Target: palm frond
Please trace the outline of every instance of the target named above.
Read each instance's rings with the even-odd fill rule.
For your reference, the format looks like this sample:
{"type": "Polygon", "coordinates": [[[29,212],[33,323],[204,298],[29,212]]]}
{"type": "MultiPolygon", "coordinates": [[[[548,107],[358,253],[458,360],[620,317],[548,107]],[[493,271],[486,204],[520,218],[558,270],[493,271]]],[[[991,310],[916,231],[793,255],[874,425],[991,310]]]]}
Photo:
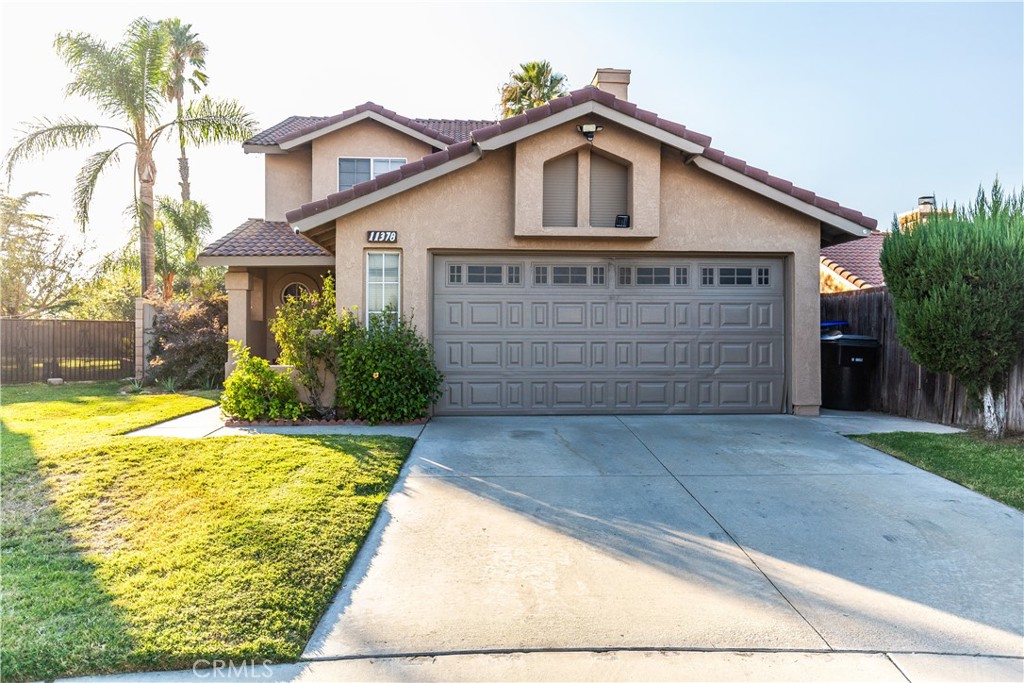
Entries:
{"type": "Polygon", "coordinates": [[[89,211],[93,194],[100,176],[108,166],[119,162],[119,148],[132,143],[126,142],[111,149],[98,152],[90,156],[80,170],[76,178],[76,183],[73,195],[73,203],[76,213],[76,220],[83,229],[87,225],[89,218],[89,211]]]}
{"type": "Polygon", "coordinates": [[[128,132],[121,129],[96,124],[73,117],[62,117],[53,121],[44,117],[37,119],[21,131],[23,136],[6,154],[4,163],[6,175],[10,178],[15,165],[22,161],[56,149],[77,149],[97,141],[102,130],[113,130],[123,133],[128,132]]]}
{"type": "Polygon", "coordinates": [[[175,120],[161,126],[154,130],[151,138],[154,142],[165,129],[179,125],[190,142],[194,145],[235,141],[243,141],[255,134],[257,126],[255,119],[235,100],[214,100],[206,96],[190,104],[180,121],[175,120]]]}
{"type": "Polygon", "coordinates": [[[164,94],[169,77],[168,62],[168,51],[169,35],[163,26],[159,23],[141,17],[132,22],[126,32],[123,40],[116,50],[126,58],[125,64],[128,77],[129,99],[132,105],[131,111],[144,112],[148,120],[157,120],[164,101],[164,94]]]}

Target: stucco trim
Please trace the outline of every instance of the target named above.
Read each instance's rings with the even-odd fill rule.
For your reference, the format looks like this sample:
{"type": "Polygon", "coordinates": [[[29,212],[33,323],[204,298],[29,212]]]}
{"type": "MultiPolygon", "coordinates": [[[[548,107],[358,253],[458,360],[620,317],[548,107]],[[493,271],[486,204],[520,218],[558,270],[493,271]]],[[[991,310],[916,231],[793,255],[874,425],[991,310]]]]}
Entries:
{"type": "Polygon", "coordinates": [[[303,232],[337,219],[395,195],[467,166],[479,160],[482,156],[480,150],[476,148],[471,152],[451,160],[434,168],[423,171],[345,203],[292,223],[291,225],[298,231],[303,232]]]}
{"type": "Polygon", "coordinates": [[[267,145],[243,144],[243,151],[247,154],[283,154],[287,153],[286,151],[281,149],[278,145],[267,145]]]}
{"type": "Polygon", "coordinates": [[[364,111],[353,116],[295,138],[279,143],[279,148],[286,151],[303,145],[323,136],[365,120],[372,120],[418,140],[434,148],[442,148],[448,146],[444,141],[431,137],[372,111],[364,111]]]}
{"type": "Polygon", "coordinates": [[[295,267],[312,266],[334,266],[337,258],[333,255],[324,255],[320,256],[198,256],[197,263],[202,266],[248,266],[252,267],[269,266],[295,267]]]}
{"type": "Polygon", "coordinates": [[[698,156],[693,158],[692,163],[701,169],[799,212],[823,223],[832,226],[857,237],[863,237],[870,234],[871,230],[837,215],[800,200],[787,193],[775,189],[761,182],[704,157],[698,156]]]}
{"type": "Polygon", "coordinates": [[[618,111],[599,102],[591,100],[574,106],[510,131],[476,143],[481,150],[490,151],[512,144],[531,136],[588,114],[597,115],[689,154],[699,154],[704,151],[704,147],[618,111]]]}

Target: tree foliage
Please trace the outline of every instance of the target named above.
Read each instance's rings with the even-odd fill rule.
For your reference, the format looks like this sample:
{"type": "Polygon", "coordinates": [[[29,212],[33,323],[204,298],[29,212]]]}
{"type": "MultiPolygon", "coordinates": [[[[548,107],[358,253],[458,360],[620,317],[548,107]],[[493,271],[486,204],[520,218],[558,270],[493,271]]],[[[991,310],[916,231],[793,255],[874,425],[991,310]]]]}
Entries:
{"type": "Polygon", "coordinates": [[[897,336],[916,362],[932,371],[952,373],[976,399],[988,391],[998,396],[1003,393],[1009,373],[1024,351],[1024,194],[1014,193],[1007,197],[996,180],[989,196],[980,187],[975,201],[967,206],[933,213],[918,225],[902,229],[894,223],[892,234],[885,240],[880,258],[898,322],[897,336]]]}
{"type": "Polygon", "coordinates": [[[206,97],[190,104],[186,111],[172,118],[161,120],[169,84],[173,79],[171,60],[171,40],[166,23],[140,18],[130,24],[121,42],[112,46],[86,33],[59,34],[54,44],[58,54],[72,72],[72,80],[65,89],[68,96],[81,96],[94,103],[109,120],[101,124],[72,117],[38,118],[21,130],[23,137],[7,152],[5,164],[8,180],[19,162],[61,148],[82,149],[106,140],[104,148],[91,154],[79,171],[74,194],[77,218],[83,227],[88,223],[91,200],[100,176],[119,160],[124,149],[133,151],[138,196],[133,186],[133,206],[138,206],[142,289],[149,295],[156,287],[154,189],[157,173],[154,157],[155,147],[164,135],[179,130],[179,137],[195,145],[245,139],[253,134],[256,122],[236,101],[216,101],[206,97]]]}
{"type": "Polygon", "coordinates": [[[141,295],[139,259],[131,244],[123,247],[105,254],[93,268],[89,277],[76,281],[68,296],[68,304],[62,313],[62,317],[91,320],[133,320],[135,316],[135,299],[141,295]]]}
{"type": "Polygon", "coordinates": [[[545,60],[522,63],[518,72],[510,72],[508,81],[500,87],[500,107],[502,119],[524,113],[528,110],[546,104],[549,100],[568,94],[567,77],[563,73],[554,72],[549,62],[545,60]]]}
{"type": "Polygon", "coordinates": [[[176,278],[201,279],[202,269],[197,262],[197,258],[204,242],[212,230],[212,226],[209,211],[205,204],[191,200],[182,202],[170,197],[158,197],[158,219],[155,226],[156,268],[162,282],[163,301],[170,301],[173,297],[176,278]]]}
{"type": "Polygon", "coordinates": [[[38,316],[65,304],[74,285],[80,259],[84,251],[84,247],[71,245],[66,236],[57,236],[48,228],[49,216],[30,212],[28,206],[33,198],[40,196],[39,192],[29,192],[16,197],[0,194],[0,310],[3,316],[16,317],[38,316]]]}
{"type": "MultiPolygon", "coordinates": [[[[208,75],[204,72],[207,47],[192,30],[191,24],[185,24],[178,18],[163,20],[162,24],[169,37],[169,75],[165,88],[165,97],[175,105],[178,120],[183,118],[187,86],[190,86],[193,93],[197,93],[208,83],[208,75]]],[[[188,160],[186,154],[186,136],[183,128],[179,127],[179,169],[182,204],[187,203],[191,199],[188,160]]]]}

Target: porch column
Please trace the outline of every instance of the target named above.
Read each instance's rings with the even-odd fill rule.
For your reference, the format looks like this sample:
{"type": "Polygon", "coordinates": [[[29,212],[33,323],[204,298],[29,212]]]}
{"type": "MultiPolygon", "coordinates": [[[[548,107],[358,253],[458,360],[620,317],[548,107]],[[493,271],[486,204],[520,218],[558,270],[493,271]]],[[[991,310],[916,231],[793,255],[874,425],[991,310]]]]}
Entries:
{"type": "MultiPolygon", "coordinates": [[[[225,274],[225,284],[228,294],[228,339],[240,341],[243,345],[252,346],[249,337],[249,317],[254,278],[248,271],[230,271],[225,274]]],[[[234,357],[230,353],[225,368],[225,376],[230,375],[235,365],[234,357]]]]}

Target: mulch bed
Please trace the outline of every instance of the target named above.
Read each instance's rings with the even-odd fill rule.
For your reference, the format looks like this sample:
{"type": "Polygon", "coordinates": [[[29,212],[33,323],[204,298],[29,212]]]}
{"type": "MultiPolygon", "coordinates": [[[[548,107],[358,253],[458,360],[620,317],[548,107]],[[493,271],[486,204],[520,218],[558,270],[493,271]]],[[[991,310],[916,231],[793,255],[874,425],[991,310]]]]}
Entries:
{"type": "Polygon", "coordinates": [[[430,418],[422,418],[408,422],[379,422],[372,425],[367,420],[340,419],[332,420],[314,420],[310,419],[294,420],[278,420],[252,421],[229,418],[224,422],[226,427],[243,427],[266,426],[284,427],[311,426],[408,426],[425,424],[430,418]]]}

